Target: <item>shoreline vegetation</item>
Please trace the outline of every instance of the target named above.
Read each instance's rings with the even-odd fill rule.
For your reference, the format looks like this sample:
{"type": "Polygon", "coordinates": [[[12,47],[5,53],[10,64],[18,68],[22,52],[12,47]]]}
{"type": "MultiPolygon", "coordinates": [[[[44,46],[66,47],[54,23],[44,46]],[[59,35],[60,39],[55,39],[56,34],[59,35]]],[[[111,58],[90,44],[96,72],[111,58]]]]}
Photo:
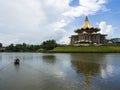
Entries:
{"type": "Polygon", "coordinates": [[[57,47],[52,50],[48,51],[51,53],[120,53],[120,46],[65,46],[63,47],[57,47]]]}
{"type": "Polygon", "coordinates": [[[21,44],[15,44],[17,45],[11,44],[5,47],[1,44],[3,43],[0,43],[0,52],[36,52],[41,53],[39,52],[44,53],[120,53],[120,46],[109,46],[111,45],[105,46],[73,46],[65,45],[57,44],[55,40],[47,40],[46,42],[45,40],[42,44],[38,45],[30,45],[25,43],[21,44]]]}

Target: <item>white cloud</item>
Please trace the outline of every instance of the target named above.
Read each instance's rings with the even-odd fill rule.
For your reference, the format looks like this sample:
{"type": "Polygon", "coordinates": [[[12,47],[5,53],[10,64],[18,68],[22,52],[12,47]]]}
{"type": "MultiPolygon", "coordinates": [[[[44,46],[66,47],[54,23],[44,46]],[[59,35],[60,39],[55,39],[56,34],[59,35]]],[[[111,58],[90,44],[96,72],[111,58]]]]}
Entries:
{"type": "Polygon", "coordinates": [[[52,39],[54,39],[62,43],[68,43],[69,38],[65,39],[65,37],[70,35],[70,32],[64,29],[65,26],[66,28],[68,24],[74,20],[74,17],[78,17],[82,15],[85,15],[94,14],[98,11],[103,9],[103,7],[105,8],[104,4],[106,3],[106,0],[80,0],[79,6],[75,7],[69,6],[69,4],[71,0],[0,0],[0,42],[1,42],[7,45],[11,43],[22,43],[24,42],[29,43],[38,44],[45,40],[52,39]]]}
{"type": "Polygon", "coordinates": [[[102,78],[107,78],[112,75],[114,67],[111,65],[107,64],[102,66],[101,67],[101,71],[100,69],[101,75],[102,78]]]}
{"type": "Polygon", "coordinates": [[[108,24],[104,21],[103,21],[99,23],[99,28],[101,29],[100,33],[104,34],[108,34],[108,39],[110,36],[111,38],[114,32],[114,27],[111,25],[106,25],[108,24]]]}
{"type": "Polygon", "coordinates": [[[62,38],[61,37],[60,43],[66,44],[69,45],[70,43],[70,38],[67,37],[71,37],[67,35],[65,36],[62,38]]]}
{"type": "Polygon", "coordinates": [[[102,10],[107,10],[105,6],[103,5],[108,1],[106,0],[79,0],[79,6],[75,7],[70,7],[68,11],[63,14],[63,15],[71,17],[78,17],[82,15],[90,15],[95,14],[97,11],[102,10]]]}

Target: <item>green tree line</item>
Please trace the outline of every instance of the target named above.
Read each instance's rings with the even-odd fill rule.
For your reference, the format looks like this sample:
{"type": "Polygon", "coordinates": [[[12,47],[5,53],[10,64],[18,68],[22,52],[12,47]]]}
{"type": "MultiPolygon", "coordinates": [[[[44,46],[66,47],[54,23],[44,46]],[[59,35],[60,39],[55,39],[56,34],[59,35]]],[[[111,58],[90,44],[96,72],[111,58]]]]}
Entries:
{"type": "Polygon", "coordinates": [[[55,40],[47,40],[42,43],[43,44],[37,45],[32,45],[24,43],[20,44],[11,44],[7,46],[4,47],[2,44],[1,42],[0,44],[0,51],[9,52],[32,52],[45,51],[51,50],[60,45],[58,44],[57,44],[55,40]]]}

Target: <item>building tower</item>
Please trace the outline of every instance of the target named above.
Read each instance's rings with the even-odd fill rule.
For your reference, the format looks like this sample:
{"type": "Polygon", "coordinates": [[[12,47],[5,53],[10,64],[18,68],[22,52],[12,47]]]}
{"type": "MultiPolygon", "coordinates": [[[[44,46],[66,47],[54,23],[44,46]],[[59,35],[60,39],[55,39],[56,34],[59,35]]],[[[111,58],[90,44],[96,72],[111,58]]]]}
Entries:
{"type": "Polygon", "coordinates": [[[85,23],[81,26],[82,27],[76,30],[75,29],[75,33],[77,33],[77,35],[73,35],[69,38],[71,39],[70,44],[71,45],[77,46],[82,45],[104,45],[106,41],[106,36],[108,35],[99,33],[97,33],[101,30],[98,28],[96,28],[91,25],[89,21],[87,15],[84,22],[85,23]]]}

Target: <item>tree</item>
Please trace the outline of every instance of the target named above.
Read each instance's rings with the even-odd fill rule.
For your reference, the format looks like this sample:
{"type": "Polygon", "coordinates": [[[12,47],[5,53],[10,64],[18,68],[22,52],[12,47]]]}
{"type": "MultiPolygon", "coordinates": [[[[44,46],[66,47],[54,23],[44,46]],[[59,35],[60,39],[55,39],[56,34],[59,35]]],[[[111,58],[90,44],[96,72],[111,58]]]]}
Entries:
{"type": "Polygon", "coordinates": [[[57,44],[55,40],[46,40],[48,41],[44,41],[41,45],[44,50],[51,50],[55,48],[56,46],[57,48],[57,44]]]}
{"type": "Polygon", "coordinates": [[[3,46],[1,42],[0,44],[0,48],[4,47],[3,46]]]}
{"type": "Polygon", "coordinates": [[[5,51],[12,52],[10,51],[14,51],[14,44],[10,44],[10,45],[6,47],[5,51]]]}
{"type": "Polygon", "coordinates": [[[19,44],[13,45],[15,44],[10,44],[10,45],[5,47],[5,51],[10,52],[35,52],[42,47],[39,45],[31,45],[24,43],[23,44],[19,44]]]}

